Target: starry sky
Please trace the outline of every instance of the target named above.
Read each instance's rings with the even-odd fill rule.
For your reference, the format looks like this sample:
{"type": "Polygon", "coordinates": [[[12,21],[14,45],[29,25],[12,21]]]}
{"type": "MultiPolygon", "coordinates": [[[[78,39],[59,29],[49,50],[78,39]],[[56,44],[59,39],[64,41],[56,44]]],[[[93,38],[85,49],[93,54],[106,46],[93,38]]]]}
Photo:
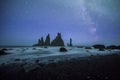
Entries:
{"type": "Polygon", "coordinates": [[[31,45],[38,42],[37,41],[38,39],[43,36],[45,40],[45,38],[48,33],[50,33],[51,39],[52,40],[53,40],[59,31],[62,35],[62,37],[66,45],[71,37],[73,40],[73,44],[76,45],[87,45],[100,43],[104,44],[109,45],[113,44],[120,45],[120,0],[0,0],[0,45],[31,45]]]}

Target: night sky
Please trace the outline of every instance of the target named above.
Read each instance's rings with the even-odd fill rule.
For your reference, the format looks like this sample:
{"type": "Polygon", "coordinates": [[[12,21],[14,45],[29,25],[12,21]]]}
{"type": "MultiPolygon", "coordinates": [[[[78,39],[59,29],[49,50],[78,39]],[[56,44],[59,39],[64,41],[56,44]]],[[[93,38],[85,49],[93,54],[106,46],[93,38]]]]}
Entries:
{"type": "Polygon", "coordinates": [[[68,41],[69,43],[70,36],[73,40],[73,44],[76,45],[88,45],[92,44],[101,43],[108,45],[114,44],[119,45],[120,45],[120,0],[0,0],[0,45],[31,45],[38,42],[37,41],[38,39],[43,36],[45,40],[45,38],[48,33],[50,33],[51,39],[55,38],[55,37],[59,31],[62,35],[62,37],[66,45],[68,41]]]}

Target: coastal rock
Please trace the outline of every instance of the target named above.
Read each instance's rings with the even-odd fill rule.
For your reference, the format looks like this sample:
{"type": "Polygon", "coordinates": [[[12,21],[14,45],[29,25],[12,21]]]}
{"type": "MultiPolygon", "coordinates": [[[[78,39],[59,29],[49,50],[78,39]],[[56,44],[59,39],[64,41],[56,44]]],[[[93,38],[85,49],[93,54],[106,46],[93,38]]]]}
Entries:
{"type": "Polygon", "coordinates": [[[58,50],[61,52],[67,52],[67,49],[63,47],[62,47],[58,50]]]}
{"type": "MultiPolygon", "coordinates": [[[[49,33],[46,37],[46,38],[45,42],[42,36],[41,39],[38,40],[38,43],[33,45],[34,46],[64,46],[64,42],[61,36],[61,33],[58,33],[55,39],[52,39],[54,40],[50,42],[50,37],[49,33]]],[[[71,47],[72,45],[72,38],[71,40],[71,47]]]]}
{"type": "Polygon", "coordinates": [[[50,36],[49,33],[46,37],[46,39],[44,45],[46,46],[50,46],[50,36]]]}
{"type": "Polygon", "coordinates": [[[7,53],[3,50],[0,50],[0,55],[3,55],[7,53]]]}
{"type": "Polygon", "coordinates": [[[98,45],[94,45],[92,46],[96,49],[99,49],[99,51],[104,51],[105,47],[105,46],[101,44],[96,44],[98,45]]]}
{"type": "Polygon", "coordinates": [[[120,49],[120,46],[110,45],[111,46],[107,46],[106,49],[120,49]]]}
{"type": "Polygon", "coordinates": [[[64,46],[64,41],[62,40],[61,33],[58,33],[55,39],[51,42],[51,46],[64,46]]]}

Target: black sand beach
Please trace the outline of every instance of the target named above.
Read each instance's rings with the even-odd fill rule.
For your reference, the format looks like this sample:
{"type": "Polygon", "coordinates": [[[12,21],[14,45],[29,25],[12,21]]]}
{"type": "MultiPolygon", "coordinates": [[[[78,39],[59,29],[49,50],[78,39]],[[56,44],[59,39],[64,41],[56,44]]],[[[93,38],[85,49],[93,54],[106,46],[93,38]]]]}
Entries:
{"type": "Polygon", "coordinates": [[[25,66],[25,63],[21,63],[15,64],[14,63],[8,64],[7,65],[3,64],[0,66],[0,80],[120,80],[120,54],[110,54],[108,55],[99,55],[86,57],[82,57],[74,59],[62,61],[49,63],[48,64],[40,63],[39,64],[36,60],[36,64],[38,67],[32,70],[26,72],[23,67],[24,64],[25,66]]]}

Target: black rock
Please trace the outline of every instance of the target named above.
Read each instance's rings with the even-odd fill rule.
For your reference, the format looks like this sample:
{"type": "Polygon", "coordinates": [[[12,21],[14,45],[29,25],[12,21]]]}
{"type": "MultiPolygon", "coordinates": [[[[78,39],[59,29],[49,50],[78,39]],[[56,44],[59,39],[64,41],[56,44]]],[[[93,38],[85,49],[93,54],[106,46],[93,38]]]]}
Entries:
{"type": "Polygon", "coordinates": [[[72,44],[72,38],[70,38],[70,46],[74,46],[72,44]]]}
{"type": "Polygon", "coordinates": [[[42,36],[41,39],[38,40],[38,45],[40,46],[44,46],[44,40],[42,36]]]}
{"type": "MultiPolygon", "coordinates": [[[[58,33],[56,37],[54,38],[56,39],[52,39],[54,40],[50,42],[50,37],[49,33],[46,37],[45,42],[42,36],[41,39],[38,40],[38,43],[33,45],[34,46],[64,46],[64,42],[61,36],[61,33],[58,33]]],[[[72,38],[71,40],[71,47],[72,45],[72,38]]]]}
{"type": "Polygon", "coordinates": [[[35,60],[36,63],[39,63],[40,60],[35,60]]]}
{"type": "Polygon", "coordinates": [[[33,48],[33,50],[36,50],[36,48],[33,48]]]}
{"type": "Polygon", "coordinates": [[[93,49],[90,47],[85,47],[85,49],[93,49]]]}
{"type": "Polygon", "coordinates": [[[55,39],[51,42],[51,46],[64,46],[64,41],[62,40],[61,33],[58,33],[55,39]]]}
{"type": "Polygon", "coordinates": [[[20,61],[20,59],[16,59],[13,61],[20,61]]]}
{"type": "Polygon", "coordinates": [[[5,48],[1,49],[4,51],[7,51],[7,49],[5,48]]]}
{"type": "Polygon", "coordinates": [[[46,46],[50,46],[50,36],[49,33],[46,37],[46,39],[44,45],[46,46]]]}
{"type": "Polygon", "coordinates": [[[120,46],[110,45],[112,46],[107,46],[106,49],[120,49],[120,46]]]}
{"type": "Polygon", "coordinates": [[[120,46],[118,46],[118,49],[120,49],[120,46]]]}
{"type": "Polygon", "coordinates": [[[93,45],[93,46],[95,49],[99,49],[99,51],[104,51],[105,47],[104,45],[98,44],[97,45],[93,45]]]}
{"type": "Polygon", "coordinates": [[[67,52],[67,49],[63,47],[62,47],[58,50],[61,52],[67,52]]]}
{"type": "Polygon", "coordinates": [[[99,48],[99,51],[104,51],[104,49],[103,48],[99,48]]]}
{"type": "Polygon", "coordinates": [[[84,48],[84,46],[77,46],[77,48],[84,48]]]}
{"type": "Polygon", "coordinates": [[[6,54],[4,50],[0,50],[0,55],[2,55],[6,54]]]}
{"type": "Polygon", "coordinates": [[[49,48],[46,46],[44,46],[44,48],[49,48]]]}

